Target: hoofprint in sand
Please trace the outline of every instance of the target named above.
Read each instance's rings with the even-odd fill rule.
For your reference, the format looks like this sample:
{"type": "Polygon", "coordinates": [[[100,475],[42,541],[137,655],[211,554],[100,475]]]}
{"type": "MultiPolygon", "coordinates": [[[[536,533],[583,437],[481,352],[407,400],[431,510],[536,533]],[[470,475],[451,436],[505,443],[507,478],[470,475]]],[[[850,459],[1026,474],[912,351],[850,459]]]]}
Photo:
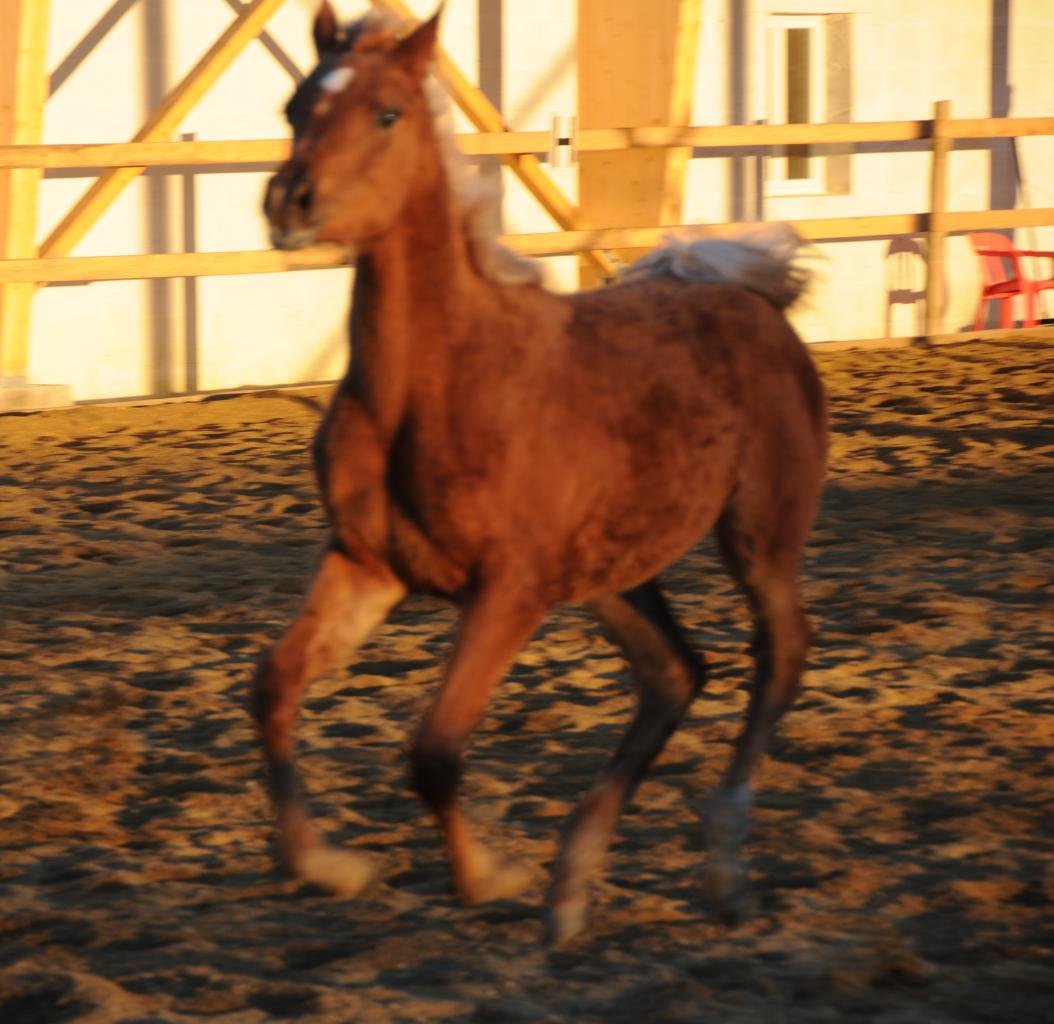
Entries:
{"type": "Polygon", "coordinates": [[[537,913],[560,822],[608,756],[633,707],[624,665],[583,612],[566,608],[548,619],[499,691],[471,749],[465,786],[497,848],[538,865],[537,885],[520,899],[467,910],[455,904],[432,829],[406,785],[405,745],[447,650],[453,612],[424,599],[405,604],[349,671],[325,678],[309,692],[302,730],[303,767],[321,823],[343,844],[375,857],[380,881],[361,899],[343,902],[273,873],[270,818],[244,698],[255,658],[293,613],[323,533],[306,451],[318,416],[312,405],[276,394],[163,405],[93,407],[0,418],[0,716],[0,1021],[551,1021],[884,1021],[893,1024],[1048,1020],[1054,1000],[1054,715],[1051,601],[1054,461],[1049,343],[1024,340],[940,348],[819,354],[833,410],[832,472],[804,576],[818,637],[805,687],[758,778],[749,857],[758,897],[754,919],[730,931],[710,916],[704,900],[700,803],[717,780],[743,716],[749,660],[746,610],[706,542],[664,576],[694,642],[709,655],[712,680],[627,815],[597,894],[591,934],[569,950],[550,954],[539,943],[537,913]]]}

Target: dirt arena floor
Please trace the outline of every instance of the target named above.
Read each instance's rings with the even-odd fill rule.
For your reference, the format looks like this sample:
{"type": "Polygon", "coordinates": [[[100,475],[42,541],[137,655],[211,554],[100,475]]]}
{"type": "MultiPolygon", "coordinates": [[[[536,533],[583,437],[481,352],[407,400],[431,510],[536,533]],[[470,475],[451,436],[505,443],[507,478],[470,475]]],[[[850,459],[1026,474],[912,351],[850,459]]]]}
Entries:
{"type": "Polygon", "coordinates": [[[360,901],[343,901],[279,877],[272,867],[270,819],[244,699],[254,659],[293,613],[323,532],[306,455],[317,411],[286,395],[71,410],[0,417],[0,1020],[3,1024],[197,1022],[730,1022],[870,1021],[903,1024],[1054,1021],[1054,618],[1051,614],[1054,513],[1052,343],[1026,340],[913,350],[819,354],[833,406],[832,473],[804,577],[819,634],[805,690],[760,774],[749,856],[758,909],[752,920],[730,931],[710,915],[702,888],[700,803],[725,764],[745,706],[748,629],[743,606],[706,542],[667,573],[669,589],[696,642],[710,657],[713,680],[627,815],[597,895],[591,934],[566,951],[541,946],[537,911],[559,824],[612,750],[631,708],[622,662],[578,609],[556,612],[521,657],[475,739],[465,789],[495,846],[538,865],[537,886],[522,899],[470,910],[454,904],[435,834],[406,785],[405,744],[446,652],[453,614],[433,601],[408,602],[349,671],[317,683],[304,710],[302,763],[319,817],[340,842],[375,855],[381,881],[360,901]]]}

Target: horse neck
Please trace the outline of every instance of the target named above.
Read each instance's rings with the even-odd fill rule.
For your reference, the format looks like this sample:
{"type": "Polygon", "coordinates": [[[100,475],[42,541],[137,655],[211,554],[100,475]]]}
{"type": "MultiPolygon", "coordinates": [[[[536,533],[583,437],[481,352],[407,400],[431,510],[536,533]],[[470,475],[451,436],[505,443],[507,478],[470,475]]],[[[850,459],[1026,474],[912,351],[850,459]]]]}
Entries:
{"type": "Polygon", "coordinates": [[[370,409],[383,436],[391,441],[412,400],[416,381],[436,380],[458,314],[475,282],[457,201],[450,188],[434,134],[430,125],[403,210],[396,224],[359,254],[353,297],[351,341],[352,360],[349,378],[354,394],[370,409]]]}

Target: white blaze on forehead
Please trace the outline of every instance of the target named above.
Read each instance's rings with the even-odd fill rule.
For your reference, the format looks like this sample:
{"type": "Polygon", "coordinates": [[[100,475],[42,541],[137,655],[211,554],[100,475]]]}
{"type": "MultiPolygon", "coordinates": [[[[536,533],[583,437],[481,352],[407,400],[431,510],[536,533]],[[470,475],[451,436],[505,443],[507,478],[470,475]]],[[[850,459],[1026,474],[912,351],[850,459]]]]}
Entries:
{"type": "Polygon", "coordinates": [[[355,75],[354,69],[346,66],[341,66],[328,73],[318,84],[321,89],[329,93],[339,93],[348,87],[355,75]]]}

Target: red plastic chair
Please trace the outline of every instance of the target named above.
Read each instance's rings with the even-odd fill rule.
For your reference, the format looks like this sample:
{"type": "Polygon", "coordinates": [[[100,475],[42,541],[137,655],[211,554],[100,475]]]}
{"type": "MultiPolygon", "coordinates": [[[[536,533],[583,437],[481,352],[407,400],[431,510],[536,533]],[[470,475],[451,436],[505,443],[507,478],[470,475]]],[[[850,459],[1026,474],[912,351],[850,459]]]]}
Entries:
{"type": "Polygon", "coordinates": [[[1036,326],[1037,294],[1043,290],[1054,289],[1054,252],[1017,249],[1007,237],[998,233],[974,232],[969,234],[969,238],[980,260],[982,275],[982,287],[974,323],[974,330],[982,330],[986,321],[987,304],[994,302],[1001,303],[1000,326],[1007,329],[1013,327],[1012,310],[1014,297],[1021,295],[1024,299],[1024,315],[1021,322],[1023,327],[1036,326]],[[1028,276],[1023,270],[1021,257],[1043,257],[1051,261],[1051,276],[1035,279],[1028,276]]]}

